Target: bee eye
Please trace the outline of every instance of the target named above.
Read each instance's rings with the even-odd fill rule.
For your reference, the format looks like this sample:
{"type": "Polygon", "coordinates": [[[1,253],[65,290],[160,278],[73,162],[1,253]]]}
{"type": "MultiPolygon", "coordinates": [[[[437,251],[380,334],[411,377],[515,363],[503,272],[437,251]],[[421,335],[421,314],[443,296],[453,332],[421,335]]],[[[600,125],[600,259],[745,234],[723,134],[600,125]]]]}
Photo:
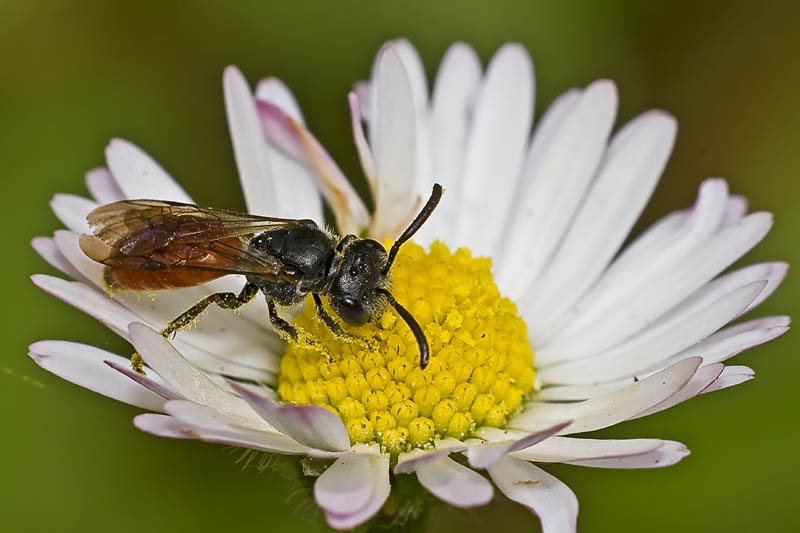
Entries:
{"type": "Polygon", "coordinates": [[[345,322],[352,325],[362,325],[366,323],[368,319],[367,313],[364,307],[354,298],[346,297],[341,300],[341,304],[339,307],[338,313],[345,322]]]}

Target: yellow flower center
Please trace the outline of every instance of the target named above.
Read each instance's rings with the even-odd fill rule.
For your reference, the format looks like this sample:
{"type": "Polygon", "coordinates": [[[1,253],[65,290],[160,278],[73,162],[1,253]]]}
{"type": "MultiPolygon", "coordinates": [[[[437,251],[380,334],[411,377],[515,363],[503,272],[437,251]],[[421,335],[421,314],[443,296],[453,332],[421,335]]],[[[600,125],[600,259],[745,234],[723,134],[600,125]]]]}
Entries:
{"type": "Polygon", "coordinates": [[[315,319],[313,302],[296,318],[295,324],[304,329],[327,349],[328,355],[300,344],[289,344],[282,360],[278,384],[278,394],[287,403],[323,405],[339,415],[344,422],[352,443],[379,443],[386,452],[397,453],[430,446],[435,439],[450,437],[461,439],[470,437],[477,427],[488,426],[502,428],[534,384],[533,354],[528,341],[526,326],[509,299],[501,297],[490,272],[490,258],[473,258],[469,250],[463,248],[451,253],[445,245],[435,242],[428,253],[414,243],[404,244],[392,267],[392,291],[396,299],[410,311],[423,328],[431,348],[430,364],[423,371],[419,366],[419,349],[413,335],[404,321],[389,306],[377,322],[345,329],[368,342],[347,342],[335,337],[321,321],[315,319]]]}

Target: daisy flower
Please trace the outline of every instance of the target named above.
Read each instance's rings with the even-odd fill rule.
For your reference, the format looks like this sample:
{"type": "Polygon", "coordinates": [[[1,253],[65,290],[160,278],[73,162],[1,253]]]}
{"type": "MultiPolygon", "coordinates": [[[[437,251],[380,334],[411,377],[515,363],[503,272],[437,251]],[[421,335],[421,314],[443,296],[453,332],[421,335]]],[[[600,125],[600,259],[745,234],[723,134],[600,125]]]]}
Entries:
{"type": "Polygon", "coordinates": [[[616,85],[604,79],[563,94],[546,110],[533,130],[534,78],[532,62],[522,46],[504,45],[483,69],[473,49],[459,42],[447,50],[430,93],[421,61],[410,43],[390,41],[377,55],[369,81],[358,83],[348,97],[354,141],[375,203],[371,214],[336,164],[305,126],[299,107],[286,86],[272,77],[259,82],[254,95],[236,67],[224,71],[224,97],[236,160],[248,211],[262,215],[312,219],[323,225],[323,199],[332,212],[338,234],[368,235],[387,244],[409,224],[436,181],[446,188],[441,204],[411,243],[404,245],[392,270],[394,295],[420,322],[431,345],[430,365],[421,370],[414,335],[393,310],[352,332],[376,344],[344,343],[314,318],[312,305],[293,318],[327,349],[328,356],[301,343],[285,345],[269,326],[263,298],[237,314],[210,308],[194,330],[180,332],[171,343],[157,332],[170,320],[211,292],[240,290],[244,280],[232,275],[197,287],[161,292],[152,299],[122,292],[107,294],[101,266],[87,258],[78,247],[79,235],[90,232],[85,215],[98,205],[124,199],[148,198],[192,203],[191,198],[158,163],[129,141],[113,140],[106,150],[107,166],[86,174],[92,200],[59,193],[50,204],[67,229],[32,242],[44,259],[72,279],[34,275],[35,285],[96,318],[131,343],[146,362],[146,377],[131,372],[129,359],[95,347],[64,341],[41,341],[30,346],[30,354],[41,367],[79,385],[152,412],[135,417],[137,428],[164,437],[200,440],[317,460],[324,468],[303,470],[314,477],[313,496],[332,528],[351,529],[378,515],[410,513],[394,488],[412,475],[435,497],[460,508],[484,505],[498,491],[537,514],[546,533],[575,531],[579,504],[571,489],[537,465],[558,462],[597,468],[653,468],[675,464],[689,453],[682,443],[654,438],[600,439],[574,436],[661,411],[691,398],[745,382],[754,376],[750,367],[723,364],[741,351],[772,340],[788,330],[788,316],[766,317],[726,326],[763,301],[782,281],[788,265],[778,262],[757,264],[722,274],[766,235],[773,221],[769,212],[747,213],[746,199],[730,194],[722,178],[702,182],[695,205],[663,217],[626,246],[622,246],[653,191],[672,150],[677,121],[662,110],[643,113],[612,134],[617,105],[616,85]]]}

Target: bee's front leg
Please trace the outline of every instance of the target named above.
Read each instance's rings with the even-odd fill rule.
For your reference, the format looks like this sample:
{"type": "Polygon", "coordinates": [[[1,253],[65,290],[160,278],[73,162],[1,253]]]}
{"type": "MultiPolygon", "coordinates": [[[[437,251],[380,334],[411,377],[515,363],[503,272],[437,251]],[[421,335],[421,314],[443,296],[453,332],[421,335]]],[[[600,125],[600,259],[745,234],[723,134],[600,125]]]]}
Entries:
{"type": "Polygon", "coordinates": [[[317,318],[323,322],[331,331],[336,338],[344,342],[361,344],[370,349],[372,348],[366,340],[358,336],[343,330],[340,325],[335,320],[324,308],[321,298],[318,293],[312,293],[316,308],[317,314],[317,318]]]}

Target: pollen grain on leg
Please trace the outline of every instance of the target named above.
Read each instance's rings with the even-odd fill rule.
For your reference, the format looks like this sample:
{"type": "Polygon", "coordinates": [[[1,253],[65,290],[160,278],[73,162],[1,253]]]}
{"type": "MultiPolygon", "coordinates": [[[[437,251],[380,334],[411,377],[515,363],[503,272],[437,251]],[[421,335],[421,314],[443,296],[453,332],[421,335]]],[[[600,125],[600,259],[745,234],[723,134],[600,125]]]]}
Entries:
{"type": "Polygon", "coordinates": [[[419,368],[418,344],[405,322],[389,307],[376,322],[356,328],[344,327],[347,331],[369,341],[364,343],[349,342],[337,336],[315,317],[314,305],[310,302],[293,323],[307,331],[326,347],[330,357],[291,342],[282,360],[278,391],[284,402],[325,406],[341,416],[353,443],[377,442],[387,451],[396,453],[430,446],[435,438],[467,438],[480,426],[502,427],[532,389],[534,381],[533,359],[525,324],[511,301],[501,297],[492,277],[489,258],[473,258],[469,250],[461,248],[452,254],[445,245],[435,242],[427,253],[418,245],[408,242],[401,250],[392,269],[394,295],[413,315],[423,328],[431,346],[431,362],[425,370],[419,368]]]}

